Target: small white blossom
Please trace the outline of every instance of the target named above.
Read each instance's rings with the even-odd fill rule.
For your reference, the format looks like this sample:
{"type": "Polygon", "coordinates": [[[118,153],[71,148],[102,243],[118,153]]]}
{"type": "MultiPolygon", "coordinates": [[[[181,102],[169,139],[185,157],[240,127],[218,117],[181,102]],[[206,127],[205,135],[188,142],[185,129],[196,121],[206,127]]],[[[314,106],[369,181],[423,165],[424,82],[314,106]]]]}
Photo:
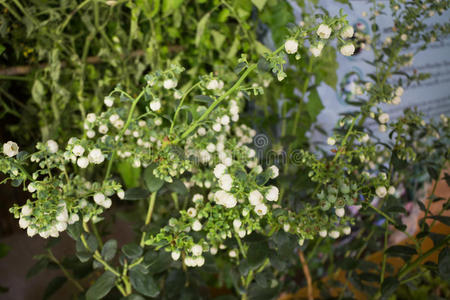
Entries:
{"type": "Polygon", "coordinates": [[[68,224],[73,224],[77,222],[78,220],[79,222],[79,218],[78,214],[71,214],[68,221],[68,224]]]}
{"type": "Polygon", "coordinates": [[[329,232],[329,236],[334,239],[335,239],[339,238],[340,234],[339,231],[335,230],[333,230],[329,232]]]}
{"type": "Polygon", "coordinates": [[[384,124],[388,122],[389,120],[389,115],[387,113],[383,113],[379,115],[378,120],[380,123],[384,124]]]}
{"type": "Polygon", "coordinates": [[[76,156],[82,156],[85,151],[84,147],[83,147],[80,145],[75,145],[72,150],[72,153],[76,156]]]}
{"type": "Polygon", "coordinates": [[[353,26],[348,25],[344,27],[341,32],[340,35],[343,39],[352,38],[354,34],[354,30],[353,26]]]}
{"type": "Polygon", "coordinates": [[[263,196],[258,190],[254,190],[250,192],[248,198],[251,205],[255,206],[262,203],[263,197],[263,196]]]}
{"type": "Polygon", "coordinates": [[[379,131],[381,132],[385,132],[387,129],[386,125],[383,124],[379,126],[379,131]]]}
{"type": "Polygon", "coordinates": [[[351,232],[351,227],[347,226],[342,229],[342,230],[345,235],[349,235],[351,232]]]}
{"type": "Polygon", "coordinates": [[[265,204],[261,203],[255,206],[254,211],[260,216],[264,216],[267,212],[267,206],[265,204]]]}
{"type": "Polygon", "coordinates": [[[397,105],[399,105],[401,102],[401,97],[399,96],[395,96],[392,100],[392,104],[397,105]]]}
{"type": "Polygon", "coordinates": [[[218,251],[218,248],[216,247],[211,247],[210,250],[211,255],[216,255],[218,251]]]}
{"type": "Polygon", "coordinates": [[[224,175],[220,177],[219,181],[219,185],[222,189],[226,191],[230,191],[232,187],[233,180],[231,176],[228,174],[224,174],[224,175]]]}
{"type": "Polygon", "coordinates": [[[3,153],[9,157],[12,157],[18,154],[19,150],[19,149],[18,145],[15,142],[9,141],[7,143],[3,144],[3,153]]]}
{"type": "Polygon", "coordinates": [[[38,230],[37,232],[37,229],[30,227],[28,227],[27,230],[27,235],[30,237],[32,237],[37,234],[38,230]]]}
{"type": "Polygon", "coordinates": [[[237,257],[237,251],[233,249],[231,250],[230,250],[228,254],[229,254],[229,257],[233,258],[237,257]]]}
{"type": "Polygon", "coordinates": [[[121,188],[118,192],[117,190],[117,195],[119,199],[124,199],[125,195],[125,193],[121,188]]]}
{"type": "Polygon", "coordinates": [[[316,57],[320,56],[323,49],[324,44],[319,42],[317,45],[310,47],[309,51],[310,51],[313,56],[316,57]]]}
{"type": "Polygon", "coordinates": [[[387,191],[389,195],[394,195],[396,190],[394,186],[389,186],[388,191],[387,191]]]}
{"type": "Polygon", "coordinates": [[[96,121],[96,115],[93,113],[89,113],[88,115],[87,113],[86,120],[90,123],[92,123],[96,121]]]}
{"type": "Polygon", "coordinates": [[[47,143],[47,147],[50,153],[56,153],[59,149],[59,147],[56,141],[52,140],[48,140],[47,143]]]}
{"type": "Polygon", "coordinates": [[[298,42],[296,40],[290,39],[286,41],[284,46],[285,48],[286,53],[291,54],[293,54],[297,52],[298,50],[298,42]]]}
{"type": "Polygon", "coordinates": [[[102,205],[103,203],[106,199],[105,195],[102,193],[97,193],[95,194],[94,194],[93,198],[96,204],[97,203],[98,205],[102,205]]]}
{"type": "Polygon", "coordinates": [[[33,211],[31,207],[27,204],[23,206],[21,210],[21,216],[27,216],[31,215],[32,211],[33,211]]]}
{"type": "Polygon", "coordinates": [[[85,157],[81,157],[77,159],[77,165],[81,168],[86,168],[89,164],[89,159],[85,157]]]}
{"type": "Polygon", "coordinates": [[[335,214],[339,217],[343,217],[345,214],[345,209],[343,208],[336,208],[335,210],[335,214]]]}
{"type": "Polygon", "coordinates": [[[355,46],[351,43],[346,43],[348,44],[343,45],[340,49],[341,54],[345,56],[352,56],[354,54],[355,50],[355,46]]]}
{"type": "Polygon", "coordinates": [[[181,254],[180,251],[176,250],[171,252],[171,256],[174,261],[177,261],[179,259],[181,254]]]}
{"type": "Polygon", "coordinates": [[[200,231],[202,229],[202,225],[199,220],[196,219],[193,223],[192,226],[192,230],[195,231],[200,231]]]}
{"type": "Polygon", "coordinates": [[[87,137],[89,138],[93,138],[95,135],[95,131],[91,130],[88,130],[86,133],[87,137]]]}
{"type": "Polygon", "coordinates": [[[107,125],[103,124],[99,126],[98,131],[102,134],[106,134],[108,132],[108,128],[107,125]]]}
{"type": "Polygon", "coordinates": [[[238,230],[242,224],[241,220],[239,219],[234,219],[233,222],[233,226],[235,230],[238,230]]]}
{"type": "Polygon", "coordinates": [[[19,220],[19,227],[23,229],[25,229],[30,225],[30,221],[26,219],[21,217],[19,220]]]}
{"type": "Polygon", "coordinates": [[[191,253],[195,256],[200,256],[202,254],[203,250],[202,246],[197,244],[196,244],[191,247],[191,253]]]}
{"type": "Polygon", "coordinates": [[[219,81],[215,79],[214,79],[212,80],[211,80],[207,83],[206,88],[209,90],[214,90],[219,89],[220,85],[219,86],[219,81]]]}
{"type": "Polygon", "coordinates": [[[34,184],[33,183],[29,183],[27,187],[27,188],[30,193],[34,193],[36,190],[36,188],[34,184]]]}
{"type": "Polygon", "coordinates": [[[161,107],[161,102],[158,100],[154,100],[150,102],[150,109],[153,111],[158,111],[161,107]]]}
{"type": "Polygon", "coordinates": [[[331,146],[335,145],[336,141],[333,137],[329,137],[327,140],[327,144],[331,146]]]}
{"type": "Polygon", "coordinates": [[[223,164],[220,163],[215,166],[214,171],[213,171],[216,178],[220,179],[225,172],[226,170],[226,166],[223,164]]]}
{"type": "Polygon", "coordinates": [[[176,87],[177,85],[177,81],[173,79],[166,79],[165,81],[164,79],[163,85],[165,89],[171,89],[176,87]]]}
{"type": "Polygon", "coordinates": [[[220,132],[222,127],[220,123],[215,123],[212,127],[213,130],[217,132],[220,132]]]}
{"type": "Polygon", "coordinates": [[[387,189],[383,186],[380,186],[376,188],[376,192],[377,196],[381,198],[385,197],[387,193],[387,189]]]}
{"type": "Polygon", "coordinates": [[[204,136],[206,133],[206,129],[203,127],[199,127],[197,131],[197,134],[200,136],[204,136]]]}
{"type": "Polygon", "coordinates": [[[194,208],[192,207],[188,209],[187,212],[188,215],[193,218],[194,217],[197,215],[197,210],[194,208]]]}
{"type": "Polygon", "coordinates": [[[105,158],[100,149],[96,148],[92,150],[91,150],[88,156],[89,161],[92,163],[97,164],[101,164],[104,160],[105,158]]]}
{"type": "Polygon", "coordinates": [[[330,37],[332,29],[331,31],[331,29],[328,25],[324,24],[320,24],[316,32],[319,37],[323,39],[328,39],[330,37]]]}
{"type": "Polygon", "coordinates": [[[104,99],[104,104],[108,107],[112,107],[114,103],[114,97],[110,96],[106,96],[104,99]]]}
{"type": "Polygon", "coordinates": [[[284,225],[283,223],[283,229],[285,232],[289,232],[290,228],[290,224],[289,223],[285,223],[284,225]]]}
{"type": "Polygon", "coordinates": [[[323,238],[325,238],[327,235],[327,231],[328,230],[324,229],[319,231],[319,235],[323,238]]]}
{"type": "Polygon", "coordinates": [[[271,174],[270,178],[273,179],[277,178],[279,175],[279,170],[277,166],[273,165],[270,167],[269,168],[270,172],[271,170],[271,174]]]}
{"type": "Polygon", "coordinates": [[[275,186],[271,186],[267,192],[266,192],[265,196],[268,201],[277,201],[279,196],[279,191],[277,187],[275,186]]]}

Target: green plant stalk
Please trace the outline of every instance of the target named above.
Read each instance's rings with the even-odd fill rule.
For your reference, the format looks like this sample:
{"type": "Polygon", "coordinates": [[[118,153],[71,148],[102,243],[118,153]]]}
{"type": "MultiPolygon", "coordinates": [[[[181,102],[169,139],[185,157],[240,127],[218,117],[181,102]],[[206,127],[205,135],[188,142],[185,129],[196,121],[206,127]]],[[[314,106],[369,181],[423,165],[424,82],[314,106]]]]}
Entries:
{"type": "MultiPolygon", "coordinates": [[[[145,225],[147,225],[150,223],[154,207],[156,198],[157,191],[154,192],[153,191],[149,199],[149,205],[145,221],[145,225]]],[[[140,247],[142,247],[142,249],[145,245],[145,239],[146,233],[144,232],[143,231],[140,242],[140,247]]]]}
{"type": "MultiPolygon", "coordinates": [[[[120,141],[129,125],[130,125],[132,118],[134,112],[137,104],[144,94],[146,92],[144,91],[143,90],[133,102],[128,115],[127,120],[124,126],[118,136],[118,141],[120,141]]],[[[117,149],[115,146],[107,166],[107,169],[104,180],[107,180],[109,177],[114,159],[115,159],[117,149]]]]}
{"type": "Polygon", "coordinates": [[[209,114],[227,97],[237,90],[244,80],[252,71],[256,69],[257,65],[258,64],[251,64],[247,69],[234,85],[224,94],[214,101],[208,108],[200,117],[200,118],[193,122],[187,129],[180,137],[173,141],[174,144],[178,144],[177,143],[191,134],[204,119],[206,119],[209,114]]]}
{"type": "Polygon", "coordinates": [[[61,263],[54,255],[51,249],[47,249],[49,258],[55,263],[56,263],[67,278],[68,280],[72,282],[79,291],[84,292],[84,288],[81,285],[67,270],[61,263]]]}
{"type": "Polygon", "coordinates": [[[202,82],[198,82],[187,90],[184,94],[175,112],[173,120],[171,124],[169,132],[169,136],[173,135],[172,134],[175,123],[176,120],[180,110],[187,96],[194,88],[198,87],[201,83],[202,82]]]}
{"type": "Polygon", "coordinates": [[[104,248],[103,247],[103,244],[102,239],[98,231],[96,224],[92,221],[91,222],[92,227],[93,231],[93,232],[99,244],[100,249],[104,248]]]}
{"type": "Polygon", "coordinates": [[[418,266],[427,258],[434,253],[434,252],[447,245],[450,240],[450,236],[449,234],[446,238],[429,250],[420,256],[413,262],[409,263],[402,268],[399,272],[399,277],[397,278],[401,279],[418,266]]]}
{"type": "MultiPolygon", "coordinates": [[[[93,255],[93,258],[103,265],[105,268],[107,270],[111,272],[115,275],[120,278],[121,276],[121,274],[112,267],[105,261],[101,258],[101,254],[96,250],[93,255]]],[[[84,234],[81,234],[80,237],[83,244],[85,248],[89,251],[91,251],[91,250],[88,245],[84,236],[84,234]]]]}
{"type": "Polygon", "coordinates": [[[235,236],[237,242],[239,246],[240,251],[243,257],[246,258],[247,258],[245,248],[243,246],[242,242],[240,238],[236,233],[235,236]]]}

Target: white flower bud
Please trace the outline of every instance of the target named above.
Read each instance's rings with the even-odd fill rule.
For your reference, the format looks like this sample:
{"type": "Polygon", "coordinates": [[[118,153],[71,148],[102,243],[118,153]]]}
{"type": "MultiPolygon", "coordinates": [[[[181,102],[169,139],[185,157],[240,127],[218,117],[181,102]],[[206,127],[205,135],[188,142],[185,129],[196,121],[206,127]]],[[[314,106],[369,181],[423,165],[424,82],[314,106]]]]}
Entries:
{"type": "Polygon", "coordinates": [[[285,49],[286,53],[291,54],[293,54],[297,52],[298,48],[298,42],[296,40],[290,39],[286,41],[284,47],[285,45],[285,49]]]}
{"type": "Polygon", "coordinates": [[[339,217],[343,217],[345,214],[345,209],[343,208],[336,208],[335,210],[335,214],[339,217]]]}
{"type": "Polygon", "coordinates": [[[319,231],[319,235],[323,238],[325,238],[327,235],[327,230],[324,229],[319,231]]]}
{"type": "Polygon", "coordinates": [[[354,28],[352,26],[348,25],[346,26],[342,29],[340,36],[344,39],[351,38],[352,38],[354,34],[354,28]]]}
{"type": "Polygon", "coordinates": [[[202,246],[197,244],[194,244],[191,248],[191,252],[193,255],[194,256],[200,256],[202,254],[203,250],[202,246]]]}
{"type": "Polygon", "coordinates": [[[327,140],[327,144],[331,146],[335,145],[336,141],[333,137],[329,137],[327,140]]]}
{"type": "Polygon", "coordinates": [[[320,24],[316,32],[319,37],[323,39],[328,39],[330,37],[332,29],[331,31],[331,29],[328,25],[324,24],[320,24]]]}
{"type": "Polygon", "coordinates": [[[171,256],[174,261],[177,261],[179,259],[181,254],[180,251],[176,250],[171,252],[171,256]]]}
{"type": "Polygon", "coordinates": [[[384,198],[386,196],[387,192],[386,188],[384,186],[380,186],[376,188],[376,193],[379,198],[384,198]]]}
{"type": "Polygon", "coordinates": [[[329,232],[329,236],[334,239],[335,239],[339,238],[340,234],[339,231],[335,230],[331,230],[333,231],[329,232]]]}
{"type": "Polygon", "coordinates": [[[345,56],[350,56],[354,54],[355,50],[355,46],[351,43],[346,43],[348,44],[343,45],[340,49],[341,54],[345,56]]]}
{"type": "Polygon", "coordinates": [[[202,229],[202,225],[199,220],[196,219],[193,223],[192,226],[192,230],[195,231],[200,231],[202,229]]]}
{"type": "Polygon", "coordinates": [[[57,143],[53,140],[48,140],[47,143],[47,147],[50,153],[56,153],[58,151],[59,147],[57,143]]]}

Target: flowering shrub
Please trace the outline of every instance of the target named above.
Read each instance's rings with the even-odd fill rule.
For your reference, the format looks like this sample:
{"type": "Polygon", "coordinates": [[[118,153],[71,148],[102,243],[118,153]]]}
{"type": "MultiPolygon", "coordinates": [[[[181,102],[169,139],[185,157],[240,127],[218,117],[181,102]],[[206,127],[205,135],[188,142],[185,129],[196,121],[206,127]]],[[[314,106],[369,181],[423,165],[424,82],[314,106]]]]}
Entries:
{"type": "MultiPolygon", "coordinates": [[[[396,28],[393,35],[381,44],[375,18],[385,8],[375,3],[371,19],[375,33],[369,42],[374,55],[375,73],[357,83],[357,97],[351,101],[360,109],[343,115],[327,142],[332,151],[318,147],[311,152],[302,126],[309,128],[322,108],[316,87],[322,82],[332,86],[334,80],[327,62],[337,55],[351,56],[355,54],[354,30],[341,11],[337,17],[327,14],[305,15],[302,24],[290,27],[284,40],[275,51],[259,50],[263,56],[256,60],[253,54],[241,54],[234,72],[205,72],[195,80],[182,66],[174,63],[163,69],[154,68],[139,80],[139,91],[119,84],[104,98],[101,110],[83,112],[83,132],[64,141],[48,139],[36,145],[36,152],[28,153],[13,140],[3,144],[0,166],[6,181],[29,192],[31,197],[24,206],[15,204],[11,211],[30,237],[56,238],[66,230],[76,242],[76,256],[83,263],[93,262],[93,268],[105,270],[86,291],[86,299],[99,299],[111,292],[128,298],[151,297],[172,298],[208,296],[202,289],[211,282],[205,278],[210,271],[219,274],[211,285],[226,286],[243,299],[273,297],[296,288],[288,279],[297,264],[297,248],[305,268],[303,252],[309,250],[309,260],[323,247],[322,243],[352,235],[352,231],[373,236],[378,229],[372,222],[380,215],[384,218],[385,238],[391,226],[409,235],[400,219],[403,201],[401,189],[409,189],[409,172],[428,172],[431,179],[439,179],[446,162],[449,138],[448,119],[443,115],[439,124],[425,122],[419,112],[407,110],[402,117],[394,121],[377,105],[381,103],[399,104],[405,87],[426,76],[406,73],[400,69],[413,58],[402,52],[412,42],[421,42],[424,49],[431,39],[448,34],[448,24],[436,25],[433,31],[424,34],[420,18],[447,8],[448,1],[432,3],[423,7],[408,2],[401,11],[391,4],[396,28]],[[96,226],[105,217],[103,213],[121,200],[136,201],[148,198],[147,212],[135,242],[122,246],[119,255],[117,240],[104,241],[96,226]],[[256,111],[261,105],[265,118],[273,114],[276,120],[260,127],[262,132],[273,132],[271,148],[265,135],[250,127],[248,103],[251,97],[255,98],[256,111]],[[139,186],[129,188],[121,165],[142,171],[139,186]],[[364,126],[367,119],[378,122],[380,132],[389,132],[389,142],[383,143],[364,126]],[[302,74],[300,87],[292,83],[293,66],[302,74]],[[278,101],[280,94],[292,99],[282,104],[280,115],[278,101]],[[270,87],[288,85],[285,90],[270,87]],[[302,111],[306,104],[308,114],[302,111]]],[[[398,246],[410,254],[406,264],[398,273],[387,276],[386,258],[375,275],[379,286],[366,285],[356,272],[357,264],[347,270],[355,285],[372,290],[377,298],[391,294],[401,285],[419,277],[411,274],[429,254],[420,252],[423,240],[430,230],[423,221],[420,234],[414,239],[414,247],[398,246]]],[[[448,261],[448,236],[439,239],[432,251],[442,250],[442,261],[448,261]]],[[[447,219],[440,215],[429,215],[429,208],[420,202],[427,218],[447,223],[447,219]]],[[[388,248],[384,238],[384,255],[396,255],[397,248],[388,248]]],[[[82,293],[86,290],[65,270],[68,277],[82,293]]],[[[363,249],[353,259],[341,254],[348,260],[361,258],[363,249]]],[[[261,10],[261,1],[252,1],[261,10]]],[[[205,27],[203,17],[197,25],[205,27]]],[[[231,14],[235,10],[225,2],[231,14]]]]}

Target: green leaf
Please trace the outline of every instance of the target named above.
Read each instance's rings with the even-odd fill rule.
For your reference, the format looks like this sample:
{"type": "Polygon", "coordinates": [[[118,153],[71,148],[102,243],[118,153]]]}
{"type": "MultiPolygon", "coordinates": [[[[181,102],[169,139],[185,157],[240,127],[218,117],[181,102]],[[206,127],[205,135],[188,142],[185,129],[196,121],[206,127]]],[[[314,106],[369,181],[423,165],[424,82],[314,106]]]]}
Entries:
{"type": "Polygon", "coordinates": [[[265,259],[269,257],[269,250],[266,242],[264,241],[262,242],[254,243],[250,245],[247,256],[248,263],[251,269],[256,269],[262,265],[265,259]]]}
{"type": "Polygon", "coordinates": [[[104,245],[102,249],[101,256],[102,256],[104,260],[108,261],[114,258],[115,255],[117,250],[117,241],[112,239],[113,240],[108,240],[104,245]]]}
{"type": "Polygon", "coordinates": [[[155,282],[152,276],[153,275],[142,273],[139,269],[133,268],[130,272],[130,277],[131,285],[140,293],[148,297],[156,297],[159,293],[160,291],[158,286],[155,282]]]}
{"type": "Polygon", "coordinates": [[[42,257],[30,268],[26,275],[26,278],[29,278],[37,274],[43,270],[48,266],[49,262],[47,258],[46,257],[42,257]]]}
{"type": "Polygon", "coordinates": [[[217,49],[221,49],[222,46],[226,39],[226,36],[221,33],[220,32],[215,30],[211,30],[211,34],[213,38],[216,50],[217,49]]]}
{"type": "Polygon", "coordinates": [[[163,0],[162,11],[164,16],[167,16],[174,12],[183,2],[183,0],[163,0]]]}
{"type": "Polygon", "coordinates": [[[164,181],[156,177],[153,173],[153,170],[158,166],[155,164],[151,164],[145,169],[144,174],[144,181],[147,188],[150,192],[155,192],[159,190],[162,186],[164,183],[164,181]]]}
{"type": "Polygon", "coordinates": [[[101,275],[97,280],[88,290],[86,294],[86,300],[93,300],[100,299],[107,295],[112,288],[113,288],[115,281],[115,276],[112,272],[107,271],[101,275]]]}
{"type": "Polygon", "coordinates": [[[306,107],[307,111],[311,118],[314,123],[317,118],[317,117],[324,107],[322,103],[319,95],[317,91],[317,89],[313,88],[309,94],[308,101],[306,104],[306,107]]]}
{"type": "Polygon", "coordinates": [[[128,258],[133,259],[137,258],[141,256],[143,252],[143,249],[138,245],[134,243],[129,243],[131,244],[127,244],[122,247],[122,251],[128,258]]]}
{"type": "Polygon", "coordinates": [[[67,232],[71,238],[75,240],[79,239],[80,236],[82,231],[82,227],[81,222],[76,222],[76,223],[69,225],[68,224],[67,232]]]}
{"type": "Polygon", "coordinates": [[[448,226],[450,226],[450,217],[448,216],[430,216],[427,218],[430,218],[440,222],[448,226]]]}
{"type": "Polygon", "coordinates": [[[144,199],[148,197],[150,193],[148,190],[141,188],[130,188],[132,189],[128,189],[125,193],[124,199],[122,200],[139,200],[144,199]]]}
{"type": "Polygon", "coordinates": [[[398,245],[394,245],[396,246],[392,246],[386,250],[386,254],[392,256],[409,256],[417,254],[417,253],[416,249],[413,248],[408,246],[398,245]]]}
{"type": "Polygon", "coordinates": [[[195,40],[195,45],[198,47],[200,43],[202,37],[205,31],[207,23],[210,17],[210,13],[208,13],[204,15],[198,23],[197,26],[197,28],[195,40]]]}
{"type": "Polygon", "coordinates": [[[132,188],[138,186],[141,172],[141,169],[132,167],[131,163],[126,161],[122,161],[117,164],[117,169],[119,173],[127,188],[132,188]]]}
{"type": "Polygon", "coordinates": [[[268,53],[271,53],[272,51],[264,45],[258,41],[255,41],[256,51],[260,56],[263,56],[268,53]]]}
{"type": "Polygon", "coordinates": [[[258,9],[259,10],[261,11],[264,7],[266,4],[267,0],[251,0],[251,1],[258,9]]]}
{"type": "Polygon", "coordinates": [[[43,298],[45,300],[50,298],[56,291],[62,287],[67,280],[66,277],[60,276],[53,278],[48,285],[45,290],[43,298]]]}
{"type": "Polygon", "coordinates": [[[385,277],[382,285],[381,288],[382,295],[386,298],[395,292],[399,284],[399,281],[394,277],[385,277]]]}
{"type": "Polygon", "coordinates": [[[6,49],[6,47],[1,44],[0,45],[0,56],[6,49]]]}
{"type": "Polygon", "coordinates": [[[184,195],[188,193],[188,191],[186,187],[182,181],[178,180],[174,180],[173,182],[167,185],[167,186],[171,191],[176,193],[180,195],[184,195]]]}
{"type": "Polygon", "coordinates": [[[443,278],[447,280],[450,278],[450,248],[448,247],[446,247],[440,252],[438,260],[438,266],[439,272],[442,277],[443,278]]]}

